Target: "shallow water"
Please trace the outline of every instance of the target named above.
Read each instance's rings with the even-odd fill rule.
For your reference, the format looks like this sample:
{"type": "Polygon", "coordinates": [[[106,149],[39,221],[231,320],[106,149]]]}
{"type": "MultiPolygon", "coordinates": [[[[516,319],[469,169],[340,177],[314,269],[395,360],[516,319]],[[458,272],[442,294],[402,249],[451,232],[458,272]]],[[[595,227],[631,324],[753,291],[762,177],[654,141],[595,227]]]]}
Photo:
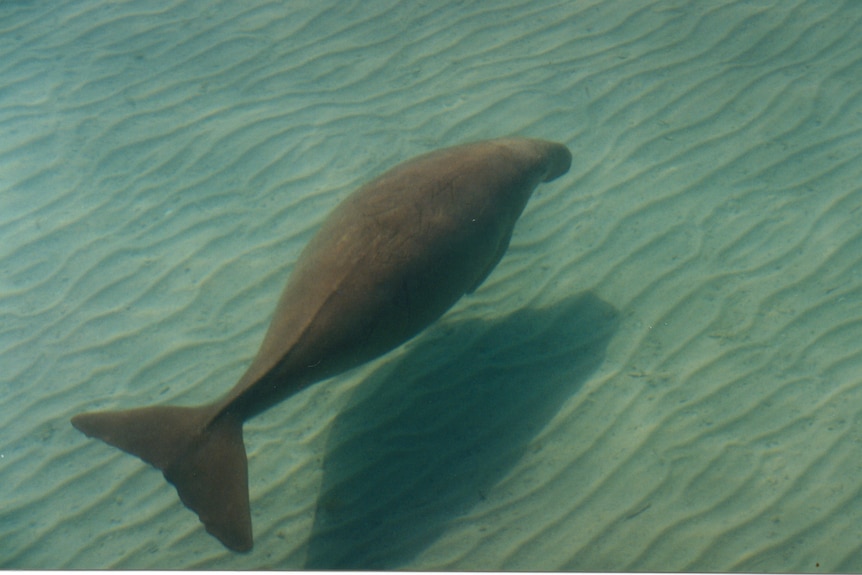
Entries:
{"type": "Polygon", "coordinates": [[[0,414],[0,566],[8,568],[395,568],[420,569],[862,571],[862,2],[395,2],[96,2],[0,3],[0,414]],[[156,469],[73,430],[68,418],[84,410],[206,402],[231,387],[253,357],[293,261],[320,221],[350,190],[399,161],[441,146],[515,133],[563,142],[575,155],[570,174],[539,189],[519,222],[508,254],[483,286],[412,343],[372,364],[305,391],[245,425],[256,549],[233,555],[208,535],[156,469]]]}

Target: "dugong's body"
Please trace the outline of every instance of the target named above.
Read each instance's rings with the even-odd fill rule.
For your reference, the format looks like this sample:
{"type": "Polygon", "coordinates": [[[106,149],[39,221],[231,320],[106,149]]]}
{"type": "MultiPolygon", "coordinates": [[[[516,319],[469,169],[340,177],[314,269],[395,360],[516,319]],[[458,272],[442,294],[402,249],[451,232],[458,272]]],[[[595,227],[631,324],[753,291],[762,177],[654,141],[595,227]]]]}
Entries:
{"type": "Polygon", "coordinates": [[[540,140],[512,138],[481,142],[435,151],[399,165],[348,196],[328,217],[300,255],[255,360],[232,390],[214,403],[200,407],[152,407],[126,411],[86,413],[72,418],[73,425],[89,436],[97,437],[141,458],[162,470],[187,506],[196,511],[207,530],[232,550],[248,551],[253,544],[247,484],[247,465],[242,436],[242,423],[303,388],[368,361],[402,344],[442,315],[464,294],[476,290],[506,252],[514,225],[536,185],[566,173],[572,158],[566,146],[540,140]]]}

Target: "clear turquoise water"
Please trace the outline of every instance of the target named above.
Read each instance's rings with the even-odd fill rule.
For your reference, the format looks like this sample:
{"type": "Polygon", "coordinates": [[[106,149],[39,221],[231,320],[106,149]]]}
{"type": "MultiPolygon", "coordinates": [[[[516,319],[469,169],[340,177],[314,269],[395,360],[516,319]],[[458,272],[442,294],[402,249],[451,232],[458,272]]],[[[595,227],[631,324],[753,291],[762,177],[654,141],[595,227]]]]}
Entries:
{"type": "Polygon", "coordinates": [[[0,493],[0,566],[7,568],[350,568],[713,571],[859,571],[862,567],[862,434],[862,160],[862,4],[855,2],[525,2],[99,2],[0,3],[0,493]],[[74,431],[68,418],[83,410],[206,402],[230,388],[254,355],[293,260],[327,212],[353,188],[401,160],[440,147],[511,133],[564,142],[575,155],[570,174],[538,190],[519,223],[509,252],[484,286],[407,347],[358,370],[310,389],[246,424],[255,551],[232,555],[205,531],[155,469],[74,431]]]}

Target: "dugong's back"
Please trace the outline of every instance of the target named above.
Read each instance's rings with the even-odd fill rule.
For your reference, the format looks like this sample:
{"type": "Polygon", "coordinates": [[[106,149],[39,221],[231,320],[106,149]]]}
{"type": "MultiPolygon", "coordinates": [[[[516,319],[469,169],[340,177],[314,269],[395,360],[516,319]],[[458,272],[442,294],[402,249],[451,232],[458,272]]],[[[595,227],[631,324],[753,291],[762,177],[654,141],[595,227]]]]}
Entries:
{"type": "Polygon", "coordinates": [[[302,253],[282,297],[260,352],[249,371],[259,377],[280,363],[279,372],[298,380],[319,380],[369,360],[401,344],[435,320],[465,294],[476,289],[505,253],[515,223],[538,182],[552,180],[568,170],[572,157],[564,145],[538,140],[513,138],[480,142],[436,151],[405,162],[367,184],[346,199],[331,213],[302,253]]]}
{"type": "Polygon", "coordinates": [[[231,391],[213,403],[199,407],[158,407],[80,414],[71,421],[81,431],[138,456],[159,469],[176,488],[184,504],[195,511],[210,533],[232,550],[248,551],[253,543],[245,451],[242,436],[242,423],[307,385],[363,363],[399,345],[440,316],[465,293],[473,291],[493,269],[506,250],[515,223],[536,185],[567,172],[572,156],[563,145],[537,140],[513,138],[475,143],[430,153],[395,167],[350,195],[331,213],[300,256],[280,300],[263,343],[251,366],[231,391]]]}

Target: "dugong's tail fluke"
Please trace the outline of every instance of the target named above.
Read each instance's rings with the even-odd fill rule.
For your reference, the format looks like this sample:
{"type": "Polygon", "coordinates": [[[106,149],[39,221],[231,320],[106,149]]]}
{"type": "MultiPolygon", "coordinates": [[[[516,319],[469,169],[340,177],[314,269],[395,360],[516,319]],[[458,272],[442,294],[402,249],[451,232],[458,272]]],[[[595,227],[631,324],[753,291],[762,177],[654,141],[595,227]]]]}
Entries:
{"type": "Polygon", "coordinates": [[[213,408],[152,407],[125,411],[84,413],[73,418],[71,423],[86,435],[100,439],[140,458],[164,472],[165,478],[175,486],[183,503],[197,513],[207,530],[229,548],[238,551],[249,551],[253,543],[248,491],[247,462],[243,441],[241,420],[225,414],[212,420],[213,408]]]}

